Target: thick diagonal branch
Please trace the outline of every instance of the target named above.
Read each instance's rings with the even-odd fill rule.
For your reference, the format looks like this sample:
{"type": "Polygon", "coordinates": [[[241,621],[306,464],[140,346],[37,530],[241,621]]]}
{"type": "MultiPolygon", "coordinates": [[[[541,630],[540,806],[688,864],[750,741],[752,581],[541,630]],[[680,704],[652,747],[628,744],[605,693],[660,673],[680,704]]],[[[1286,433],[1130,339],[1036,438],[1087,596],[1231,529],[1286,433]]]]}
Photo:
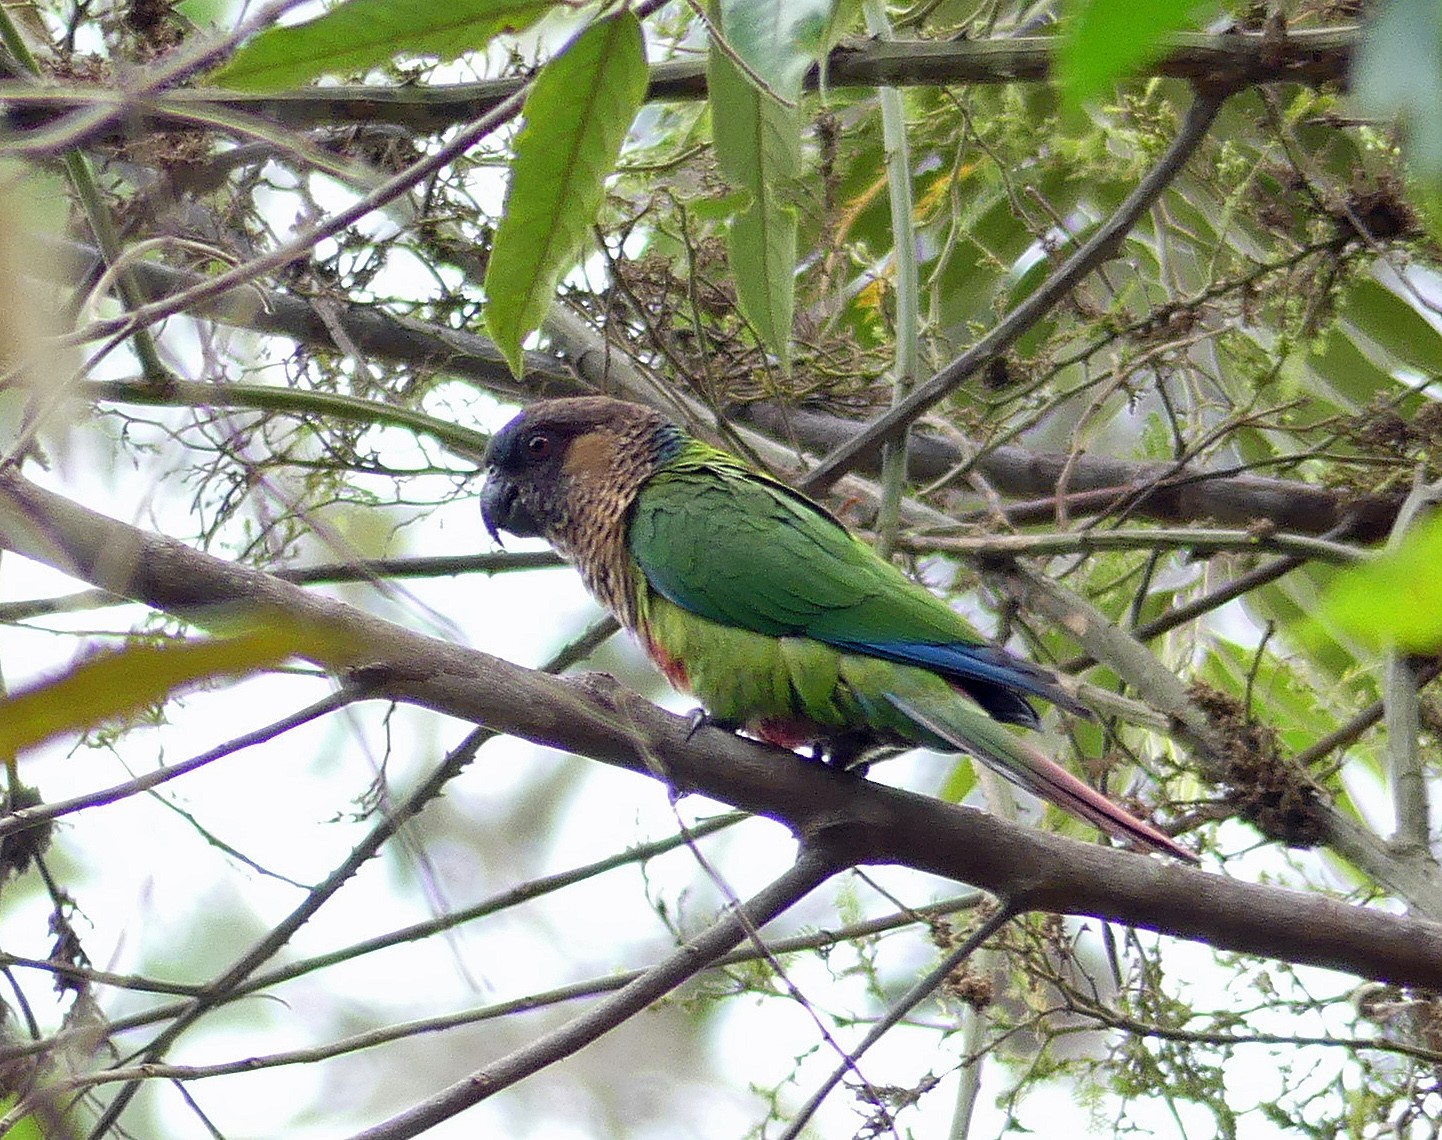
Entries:
{"type": "Polygon", "coordinates": [[[7,472],[0,475],[0,546],[159,609],[190,616],[222,604],[264,607],[305,623],[323,623],[351,648],[352,657],[383,694],[656,778],[661,772],[677,791],[694,791],[780,821],[842,863],[895,863],[966,882],[1006,897],[1022,909],[1043,909],[1119,921],[1227,949],[1324,966],[1405,984],[1442,988],[1442,926],[1305,893],[1247,884],[1022,827],[976,811],[858,779],[715,729],[698,730],[603,676],[568,681],[527,670],[479,652],[428,638],[267,575],[117,522],[7,472]]]}

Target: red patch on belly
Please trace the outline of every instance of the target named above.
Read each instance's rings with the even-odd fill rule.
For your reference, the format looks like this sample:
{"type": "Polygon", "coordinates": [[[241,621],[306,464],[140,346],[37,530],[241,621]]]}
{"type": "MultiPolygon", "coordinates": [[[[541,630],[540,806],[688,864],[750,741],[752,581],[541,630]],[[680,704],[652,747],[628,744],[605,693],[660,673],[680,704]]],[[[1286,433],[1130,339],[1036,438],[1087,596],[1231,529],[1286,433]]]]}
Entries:
{"type": "Polygon", "coordinates": [[[791,750],[811,743],[818,739],[819,734],[818,727],[814,722],[801,718],[789,718],[778,717],[763,719],[748,726],[760,739],[777,746],[791,750]]]}
{"type": "Polygon", "coordinates": [[[688,673],[684,663],[677,657],[667,652],[648,636],[643,635],[643,644],[648,654],[672,685],[681,692],[690,692],[688,673]]]}

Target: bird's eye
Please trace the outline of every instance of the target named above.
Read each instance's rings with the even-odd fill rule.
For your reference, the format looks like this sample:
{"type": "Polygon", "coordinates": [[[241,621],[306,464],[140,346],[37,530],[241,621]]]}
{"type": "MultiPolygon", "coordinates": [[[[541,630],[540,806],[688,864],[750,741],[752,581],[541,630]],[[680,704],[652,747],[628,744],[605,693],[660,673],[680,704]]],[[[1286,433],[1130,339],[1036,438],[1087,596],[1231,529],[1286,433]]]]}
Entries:
{"type": "Polygon", "coordinates": [[[536,434],[528,438],[525,445],[529,458],[533,461],[543,461],[551,455],[553,447],[553,442],[550,436],[545,434],[536,434]]]}

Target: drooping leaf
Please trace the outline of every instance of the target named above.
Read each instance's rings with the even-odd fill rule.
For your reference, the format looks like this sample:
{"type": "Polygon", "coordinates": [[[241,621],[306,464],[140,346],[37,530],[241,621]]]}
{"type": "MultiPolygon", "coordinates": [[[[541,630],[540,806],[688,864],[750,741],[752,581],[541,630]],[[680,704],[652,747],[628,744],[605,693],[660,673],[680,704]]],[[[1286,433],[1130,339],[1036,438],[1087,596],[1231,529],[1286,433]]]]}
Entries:
{"type": "Polygon", "coordinates": [[[347,73],[387,63],[398,55],[418,55],[452,59],[466,51],[479,49],[498,33],[528,28],[555,5],[556,0],[347,0],[319,17],[301,24],[268,28],[240,49],[227,64],[209,77],[216,86],[242,90],[276,90],[297,86],[325,74],[347,73]]]}
{"type": "Polygon", "coordinates": [[[1183,26],[1197,6],[1196,0],[1074,0],[1068,6],[1068,31],[1061,44],[1056,70],[1068,104],[1074,108],[1105,90],[1107,86],[1138,66],[1161,55],[1165,36],[1183,26]]]}
{"type": "Polygon", "coordinates": [[[1432,652],[1442,647],[1442,577],[1437,568],[1442,565],[1442,512],[1436,512],[1413,528],[1397,547],[1339,576],[1326,598],[1325,615],[1370,644],[1395,646],[1411,652],[1432,652]]]}
{"type": "Polygon", "coordinates": [[[723,51],[713,45],[709,56],[708,79],[715,149],[718,162],[728,182],[749,194],[749,204],[734,218],[728,237],[728,248],[740,309],[784,368],[789,364],[790,337],[794,305],[794,278],[797,242],[797,213],[785,198],[800,169],[800,121],[797,109],[784,103],[752,81],[723,51]]]}
{"type": "Polygon", "coordinates": [[[628,10],[594,23],[542,69],[524,106],[525,126],[518,137],[503,217],[496,233],[485,280],[487,329],[518,376],[522,369],[522,342],[541,322],[551,302],[557,283],[585,246],[602,199],[606,177],[613,171],[629,126],[642,103],[648,81],[640,21],[628,10]]]}
{"type": "Polygon", "coordinates": [[[329,657],[324,637],[293,623],[268,622],[235,635],[128,647],[80,662],[63,675],[0,700],[0,756],[13,755],[64,733],[82,731],[113,718],[130,714],[161,701],[179,689],[222,677],[233,678],[261,671],[303,651],[310,656],[329,657]]]}
{"type": "Polygon", "coordinates": [[[731,49],[771,91],[785,101],[794,102],[800,95],[804,77],[824,49],[832,8],[831,0],[720,0],[716,7],[716,24],[731,49]]]}

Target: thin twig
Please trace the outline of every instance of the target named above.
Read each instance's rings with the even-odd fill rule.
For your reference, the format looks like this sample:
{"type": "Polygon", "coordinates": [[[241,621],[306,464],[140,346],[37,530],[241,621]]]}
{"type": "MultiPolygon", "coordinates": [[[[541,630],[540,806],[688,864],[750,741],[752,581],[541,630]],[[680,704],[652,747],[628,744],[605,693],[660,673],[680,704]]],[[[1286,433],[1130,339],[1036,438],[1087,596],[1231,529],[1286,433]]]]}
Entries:
{"type": "MultiPolygon", "coordinates": [[[[408,192],[412,187],[443,169],[521,111],[528,88],[523,88],[477,121],[462,129],[444,145],[405,168],[350,204],[266,253],[179,292],[144,305],[124,317],[96,321],[69,337],[57,338],[60,344],[74,343],[125,335],[200,304],[211,302],[225,294],[308,256],[317,243],[336,235],[368,214],[408,192]]],[[[107,345],[87,362],[85,372],[109,349],[107,345]]]]}
{"type": "Polygon", "coordinates": [[[125,782],[58,801],[15,810],[0,817],[0,839],[84,809],[115,802],[150,790],[164,783],[240,751],[270,741],[291,730],[346,706],[363,695],[358,690],[341,688],[297,712],[235,738],[180,763],[162,766],[125,782]]]}
{"type": "Polygon", "coordinates": [[[737,912],[727,913],[712,926],[612,996],[560,1028],[491,1063],[425,1101],[381,1123],[355,1134],[350,1140],[408,1140],[540,1070],[580,1050],[675,989],[745,938],[747,927],[759,928],[828,880],[838,869],[829,857],[804,847],[796,863],[737,912]]]}
{"type": "MultiPolygon", "coordinates": [[[[940,986],[953,971],[1003,926],[1018,914],[1002,899],[1000,907],[968,937],[943,958],[940,963],[902,995],[872,1027],[850,1055],[849,1060],[852,1064],[868,1049],[940,986]]],[[[795,1140],[826,1097],[844,1077],[849,1066],[839,1066],[819,1087],[796,1114],[777,1140],[795,1140]]]]}
{"type": "MultiPolygon", "coordinates": [[[[1367,707],[1346,723],[1293,757],[1293,763],[1303,768],[1309,768],[1335,751],[1346,747],[1383,719],[1385,712],[1384,701],[1377,701],[1367,707]]],[[[1419,689],[1435,680],[1442,671],[1442,661],[1434,658],[1417,666],[1414,682],[1419,689]]]]}
{"type": "MultiPolygon", "coordinates": [[[[336,869],[289,915],[235,961],[225,972],[215,979],[143,1050],[144,1062],[157,1062],[172,1043],[183,1033],[288,942],[293,935],[409,820],[419,813],[471,760],[481,745],[496,734],[481,727],[470,733],[409,796],[375,826],[336,869]]],[[[141,1085],[135,1081],[126,1083],[106,1107],[90,1134],[91,1140],[101,1140],[124,1111],[141,1085]]],[[[0,1136],[13,1120],[0,1121],[0,1136]]]]}
{"type": "MultiPolygon", "coordinates": [[[[693,858],[721,893],[727,905],[743,924],[747,941],[758,956],[772,971],[788,995],[810,1018],[826,1047],[839,1057],[843,1066],[853,1072],[865,1095],[873,1102],[880,1103],[880,1096],[835,1037],[812,1002],[808,1000],[791,978],[784,965],[769,948],[756,927],[746,921],[744,907],[724,877],[694,843],[690,845],[693,858]]],[[[680,818],[673,795],[672,806],[679,822],[680,818]]]]}

